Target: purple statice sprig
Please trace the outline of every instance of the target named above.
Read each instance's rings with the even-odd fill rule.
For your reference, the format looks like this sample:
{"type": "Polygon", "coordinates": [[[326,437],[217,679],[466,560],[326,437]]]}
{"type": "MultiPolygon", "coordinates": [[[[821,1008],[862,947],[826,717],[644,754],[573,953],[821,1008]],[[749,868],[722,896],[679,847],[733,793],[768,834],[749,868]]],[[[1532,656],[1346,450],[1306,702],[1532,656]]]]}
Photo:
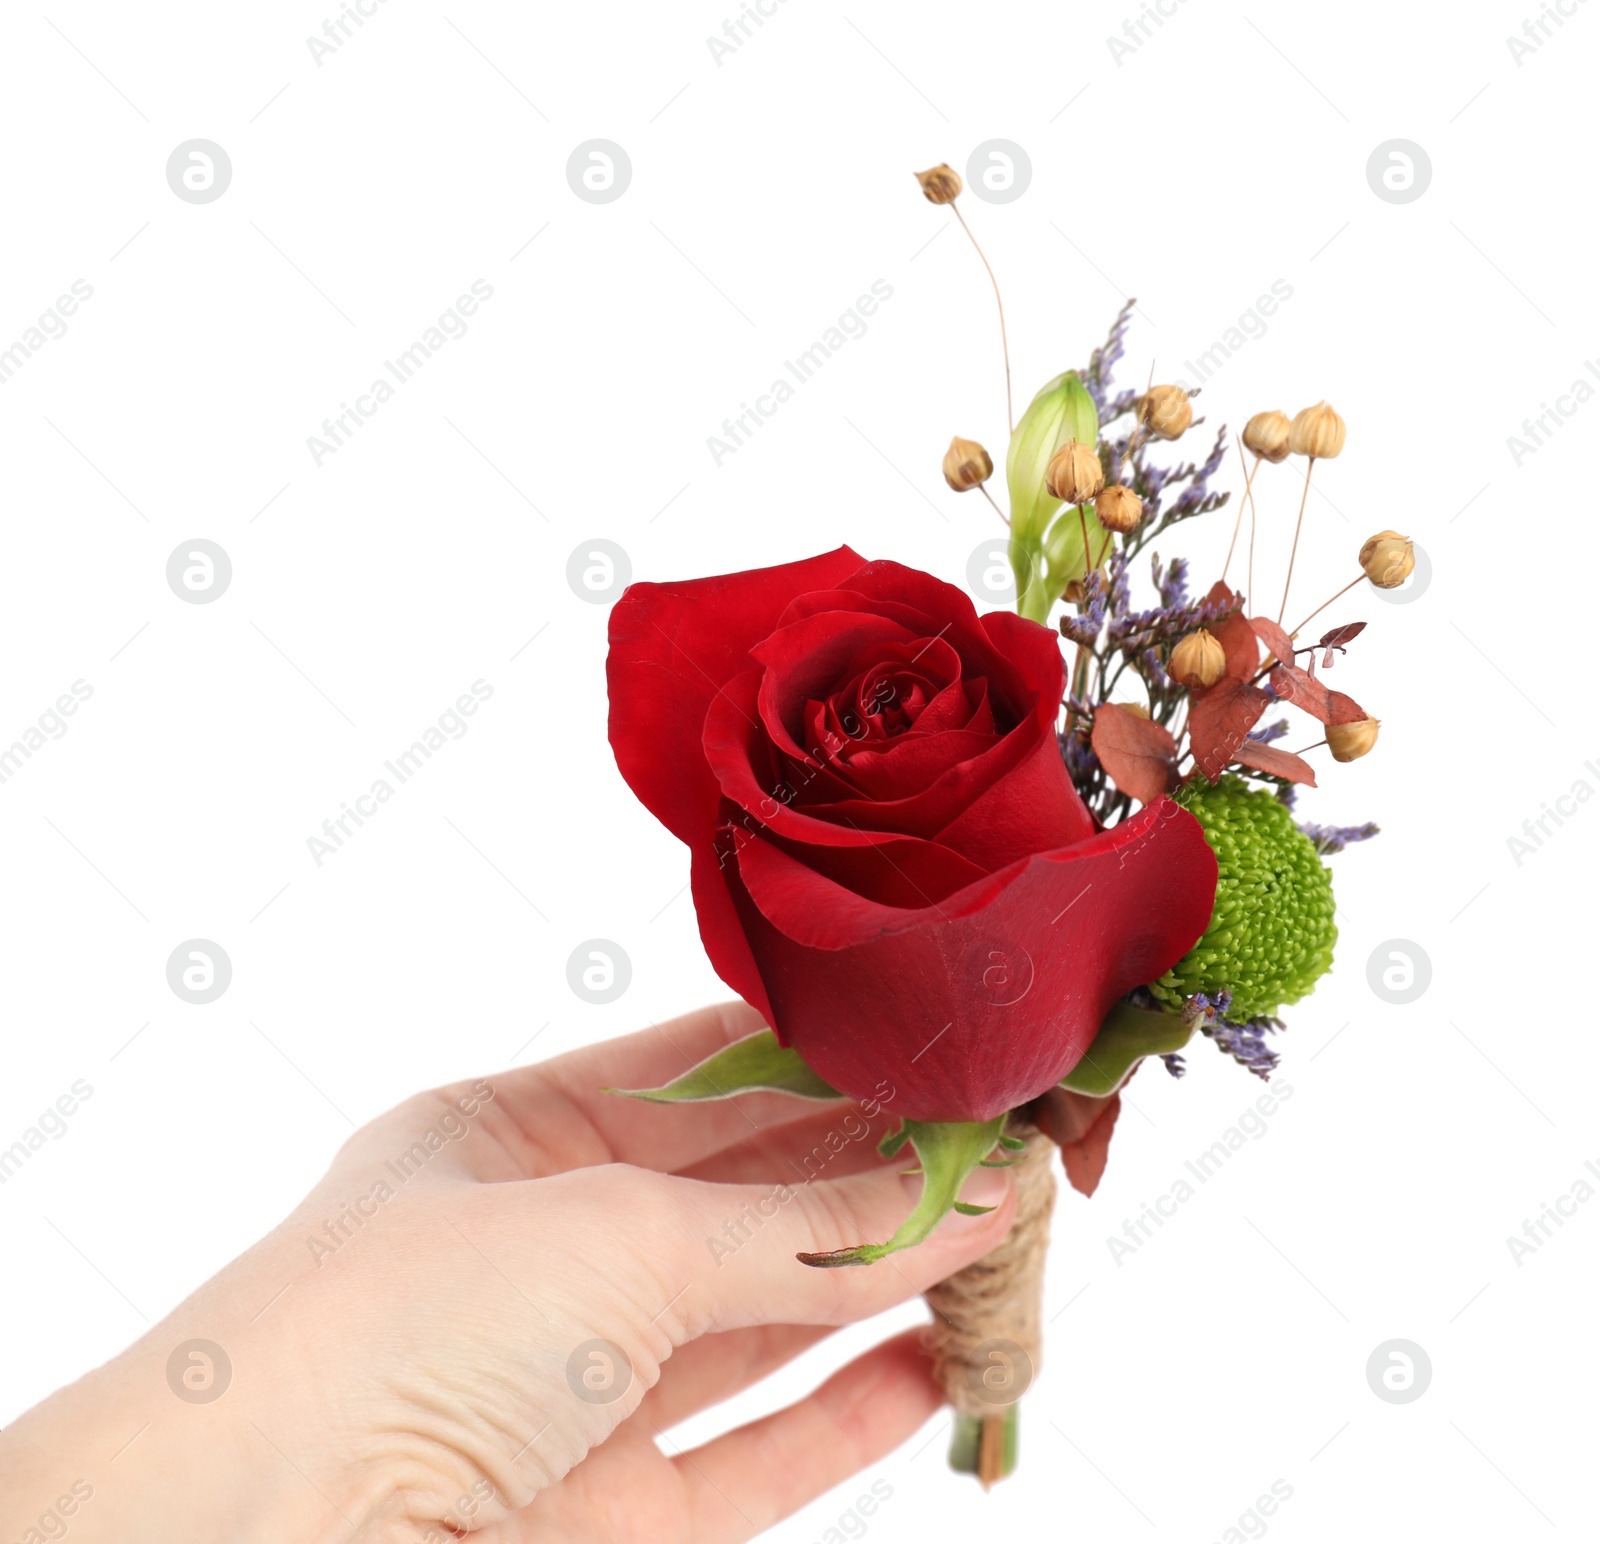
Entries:
{"type": "Polygon", "coordinates": [[[1214,1042],[1218,1048],[1263,1080],[1267,1080],[1278,1064],[1279,1055],[1266,1044],[1264,1036],[1284,1030],[1284,1022],[1274,1017],[1259,1017],[1244,1021],[1232,1021],[1226,1016],[1231,1003],[1231,992],[1223,990],[1213,994],[1196,993],[1186,1000],[1183,1016],[1214,1042]]]}
{"type": "Polygon", "coordinates": [[[1368,822],[1358,826],[1330,826],[1303,822],[1298,829],[1311,840],[1319,853],[1326,855],[1342,852],[1347,846],[1370,839],[1380,833],[1380,828],[1376,823],[1368,822]]]}
{"type": "Polygon", "coordinates": [[[1136,304],[1135,298],[1129,298],[1119,312],[1104,343],[1094,351],[1087,369],[1082,372],[1081,378],[1095,405],[1100,422],[1104,423],[1120,416],[1131,409],[1134,393],[1126,393],[1126,402],[1120,398],[1108,399],[1112,390],[1112,370],[1125,354],[1126,335],[1136,304]]]}
{"type": "Polygon", "coordinates": [[[1219,1049],[1264,1081],[1268,1081],[1279,1063],[1280,1055],[1266,1044],[1265,1035],[1282,1031],[1286,1027],[1281,1019],[1260,1017],[1240,1023],[1219,1018],[1209,1027],[1202,1027],[1202,1032],[1212,1039],[1219,1049]]]}
{"type": "MultiPolygon", "coordinates": [[[[1220,468],[1226,452],[1226,430],[1219,430],[1215,444],[1204,462],[1162,466],[1149,458],[1155,443],[1146,436],[1136,434],[1137,424],[1120,436],[1105,436],[1109,472],[1133,488],[1143,503],[1145,517],[1139,528],[1124,540],[1124,549],[1130,556],[1173,523],[1222,506],[1230,495],[1210,489],[1210,480],[1220,468]]],[[[1140,395],[1136,389],[1115,390],[1112,371],[1126,353],[1126,337],[1137,302],[1131,297],[1118,313],[1104,343],[1094,351],[1080,378],[1095,404],[1101,429],[1132,413],[1140,395]]]]}

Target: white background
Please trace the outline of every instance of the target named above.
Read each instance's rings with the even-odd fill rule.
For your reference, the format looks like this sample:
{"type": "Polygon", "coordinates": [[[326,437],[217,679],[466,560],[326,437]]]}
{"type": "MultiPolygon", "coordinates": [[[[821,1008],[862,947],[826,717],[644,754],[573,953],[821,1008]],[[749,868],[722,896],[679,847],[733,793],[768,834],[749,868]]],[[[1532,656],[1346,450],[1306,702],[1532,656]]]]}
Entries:
{"type": "MultiPolygon", "coordinates": [[[[1329,398],[1350,424],[1345,454],[1317,468],[1295,594],[1309,606],[1351,575],[1360,540],[1389,525],[1417,536],[1434,576],[1413,604],[1349,598],[1372,625],[1336,678],[1385,720],[1379,750],[1301,799],[1304,818],[1382,823],[1380,840],[1334,859],[1343,928],[1336,967],[1281,1041],[1292,1096],[1222,1174],[1120,1267],[1105,1243],[1254,1101],[1262,1085],[1202,1045],[1181,1084],[1148,1067],[1134,1084],[1100,1194],[1061,1199],[1048,1281],[1049,1361],[1027,1405],[1023,1471],[990,1497],[944,1471],[938,1424],[891,1461],[778,1528],[777,1539],[818,1541],[874,1477],[895,1492],[869,1526],[883,1541],[1034,1525],[1085,1539],[1218,1540],[1277,1478],[1294,1496],[1266,1525],[1280,1539],[1591,1537],[1599,1202],[1517,1266],[1505,1240],[1599,1160],[1591,996],[1596,805],[1586,804],[1518,865],[1507,839],[1594,769],[1590,448],[1600,406],[1584,406],[1519,467],[1506,440],[1580,376],[1597,343],[1588,187],[1597,6],[1516,62],[1522,8],[1186,4],[1118,64],[1107,46],[1133,1],[992,9],[789,0],[720,67],[706,44],[728,13],[710,4],[434,8],[390,0],[320,68],[305,44],[328,13],[308,4],[7,8],[1,345],[82,279],[94,296],[0,388],[0,742],[18,737],[79,679],[94,695],[0,790],[6,949],[0,1147],[81,1078],[94,1095],[0,1192],[0,1418],[117,1351],[287,1211],[350,1128],[420,1087],[585,1045],[724,995],[698,948],[682,850],[627,793],[605,744],[605,609],[568,588],[568,554],[595,537],[621,544],[637,577],[677,577],[777,562],[848,542],[959,582],[994,513],[943,488],[937,463],[952,431],[1004,448],[994,302],[972,248],[909,174],[1002,137],[1027,149],[1033,180],[1014,203],[963,202],[1005,286],[1019,399],[1090,353],[1126,294],[1140,297],[1123,383],[1176,377],[1280,279],[1293,296],[1209,381],[1197,405],[1212,425],[1329,398]],[[316,465],[305,441],[477,279],[494,298],[346,447],[316,465]],[[494,693],[456,741],[319,869],[306,842],[478,678],[494,693]],[[894,297],[748,445],[716,466],[705,440],[878,279],[894,297]],[[164,979],[168,954],[195,936],[226,948],[233,984],[207,1007],[180,1003],[164,979]],[[1434,1379],[1420,1401],[1391,1406],[1367,1388],[1368,1353],[1397,1336],[1426,1348],[1434,1379]],[[234,578],[214,604],[184,605],[165,583],[168,554],[198,536],[228,551],[234,578]],[[168,153],[197,136],[227,149],[233,181],[215,203],[184,203],[165,181],[168,153]],[[621,199],[593,206],[568,188],[569,152],[597,136],[627,149],[633,180],[621,199]],[[624,946],[633,985],[604,1008],[568,990],[566,957],[593,936],[624,946]],[[1368,187],[1368,155],[1393,137],[1420,143],[1433,165],[1424,197],[1391,205],[1368,187]],[[1396,1007],[1368,987],[1368,956],[1398,938],[1432,959],[1428,992],[1396,1007]]],[[[1257,591],[1275,601],[1294,512],[1294,465],[1264,473],[1257,591]]],[[[791,1398],[885,1325],[850,1332],[680,1441],[791,1398]]],[[[1219,571],[1229,514],[1183,532],[1203,584],[1219,571]]]]}

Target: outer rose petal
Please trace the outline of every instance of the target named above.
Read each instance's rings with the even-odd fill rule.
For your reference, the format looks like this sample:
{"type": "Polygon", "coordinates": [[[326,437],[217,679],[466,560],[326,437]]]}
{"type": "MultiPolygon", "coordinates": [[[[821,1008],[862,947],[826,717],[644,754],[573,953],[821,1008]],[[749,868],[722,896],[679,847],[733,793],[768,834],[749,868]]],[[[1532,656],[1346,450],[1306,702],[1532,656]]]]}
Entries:
{"type": "Polygon", "coordinates": [[[878,905],[833,884],[757,836],[742,846],[733,894],[775,1014],[773,1027],[822,1077],[845,1093],[865,1098],[887,1077],[895,1089],[890,1112],[923,1121],[983,1121],[1024,1103],[1056,1084],[1089,1047],[1109,1007],[1129,990],[1162,974],[1190,948],[1209,922],[1217,872],[1215,858],[1195,819],[1164,798],[1112,830],[1075,845],[1027,858],[925,909],[909,910],[878,905]]]}
{"type": "Polygon", "coordinates": [[[719,803],[716,785],[700,749],[707,707],[728,679],[750,666],[749,651],[772,631],[780,615],[798,594],[834,586],[862,567],[864,560],[845,545],[834,551],[790,564],[694,580],[630,585],[610,614],[607,682],[610,701],[609,736],[619,768],[635,795],[672,831],[691,846],[711,838],[719,803]]]}
{"type": "Polygon", "coordinates": [[[640,801],[691,849],[692,892],[706,954],[722,979],[770,1020],[773,1014],[722,872],[714,842],[722,803],[700,745],[707,708],[731,677],[750,666],[749,650],[772,631],[780,615],[797,594],[837,584],[862,566],[864,559],[844,545],[834,551],[790,564],[689,581],[632,584],[611,610],[606,678],[610,703],[609,736],[620,771],[640,801]]]}

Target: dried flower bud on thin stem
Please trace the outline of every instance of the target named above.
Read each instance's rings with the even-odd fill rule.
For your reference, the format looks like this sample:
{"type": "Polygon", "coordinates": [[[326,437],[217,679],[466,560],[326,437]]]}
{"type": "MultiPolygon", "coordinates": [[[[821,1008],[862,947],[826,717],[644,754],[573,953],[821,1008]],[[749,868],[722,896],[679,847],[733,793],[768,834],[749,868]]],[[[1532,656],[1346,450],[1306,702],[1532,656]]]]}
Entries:
{"type": "Polygon", "coordinates": [[[925,198],[934,205],[949,205],[972,243],[990,277],[998,308],[1006,378],[1008,433],[1015,430],[1008,342],[1002,301],[997,280],[985,254],[961,213],[956,201],[963,190],[962,178],[947,164],[942,164],[915,174],[925,198]]]}
{"type": "Polygon", "coordinates": [[[1249,419],[1243,431],[1243,442],[1258,458],[1273,464],[1281,463],[1290,454],[1289,445],[1291,423],[1286,414],[1276,409],[1255,414],[1249,419]]]}
{"type": "Polygon", "coordinates": [[[1052,496],[1071,504],[1082,504],[1095,498],[1104,485],[1104,474],[1098,455],[1093,448],[1074,440],[1070,440],[1056,452],[1047,469],[1046,486],[1052,496]]]}
{"type": "Polygon", "coordinates": [[[1215,685],[1226,674],[1227,658],[1223,645],[1208,631],[1200,630],[1185,635],[1173,648],[1167,666],[1168,675],[1178,684],[1191,689],[1202,689],[1215,685]]]}
{"type": "Polygon", "coordinates": [[[1193,419],[1192,405],[1184,389],[1175,385],[1152,386],[1134,404],[1139,425],[1149,433],[1166,440],[1175,440],[1188,429],[1193,419]]]}
{"type": "Polygon", "coordinates": [[[1290,453],[1307,456],[1307,474],[1298,514],[1283,598],[1277,620],[1281,623],[1286,610],[1312,471],[1316,460],[1337,457],[1344,445],[1347,430],[1344,421],[1324,400],[1297,413],[1290,427],[1288,445],[1290,453]]]}
{"type": "Polygon", "coordinates": [[[1324,401],[1296,413],[1291,425],[1288,438],[1288,448],[1290,452],[1316,459],[1329,459],[1339,455],[1345,443],[1346,431],[1345,421],[1324,401]]]}
{"type": "Polygon", "coordinates": [[[1377,741],[1380,723],[1377,718],[1370,716],[1361,721],[1341,724],[1332,724],[1327,727],[1327,742],[1335,761],[1346,763],[1363,757],[1373,749],[1377,741]]]}
{"type": "Polygon", "coordinates": [[[1249,547],[1249,568],[1246,594],[1253,598],[1253,554],[1255,541],[1256,515],[1252,492],[1254,478],[1264,458],[1258,454],[1254,466],[1247,465],[1244,455],[1244,444],[1242,439],[1236,439],[1241,460],[1241,466],[1245,471],[1245,486],[1236,514],[1235,525],[1221,577],[1225,582],[1238,539],[1244,511],[1248,504],[1251,516],[1251,531],[1249,547]]]}
{"type": "Polygon", "coordinates": [[[914,174],[927,201],[938,205],[952,204],[963,190],[962,178],[947,164],[941,163],[931,169],[914,174]]]}
{"type": "Polygon", "coordinates": [[[1110,483],[1105,486],[1095,499],[1095,512],[1100,525],[1108,532],[1126,534],[1138,527],[1143,515],[1143,503],[1132,488],[1120,483],[1110,483]]]}
{"type": "Polygon", "coordinates": [[[949,487],[958,494],[978,487],[987,481],[993,472],[993,462],[982,443],[958,437],[952,438],[942,463],[943,474],[949,487]]]}
{"type": "Polygon", "coordinates": [[[1414,543],[1394,530],[1386,530],[1368,539],[1360,549],[1358,560],[1367,578],[1379,589],[1391,589],[1400,587],[1415,569],[1414,543]]]}

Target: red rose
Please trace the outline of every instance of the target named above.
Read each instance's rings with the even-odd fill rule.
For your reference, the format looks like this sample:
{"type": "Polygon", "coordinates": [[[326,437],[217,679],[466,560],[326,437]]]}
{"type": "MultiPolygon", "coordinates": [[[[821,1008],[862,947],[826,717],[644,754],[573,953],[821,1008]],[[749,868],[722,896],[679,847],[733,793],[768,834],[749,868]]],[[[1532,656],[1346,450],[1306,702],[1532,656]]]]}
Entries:
{"type": "Polygon", "coordinates": [[[630,586],[610,620],[610,738],[621,771],[637,795],[692,851],[692,891],[705,947],[716,970],[834,1087],[859,1098],[892,1083],[894,1114],[923,1121],[985,1121],[1050,1089],[1082,1056],[1114,1001],[1172,966],[1205,930],[1212,909],[1217,863],[1196,821],[1164,798],[1109,831],[1099,831],[1069,781],[1055,739],[1064,665],[1054,633],[1004,611],[979,617],[964,593],[924,573],[841,549],[797,563],[699,580],[630,586]]]}

